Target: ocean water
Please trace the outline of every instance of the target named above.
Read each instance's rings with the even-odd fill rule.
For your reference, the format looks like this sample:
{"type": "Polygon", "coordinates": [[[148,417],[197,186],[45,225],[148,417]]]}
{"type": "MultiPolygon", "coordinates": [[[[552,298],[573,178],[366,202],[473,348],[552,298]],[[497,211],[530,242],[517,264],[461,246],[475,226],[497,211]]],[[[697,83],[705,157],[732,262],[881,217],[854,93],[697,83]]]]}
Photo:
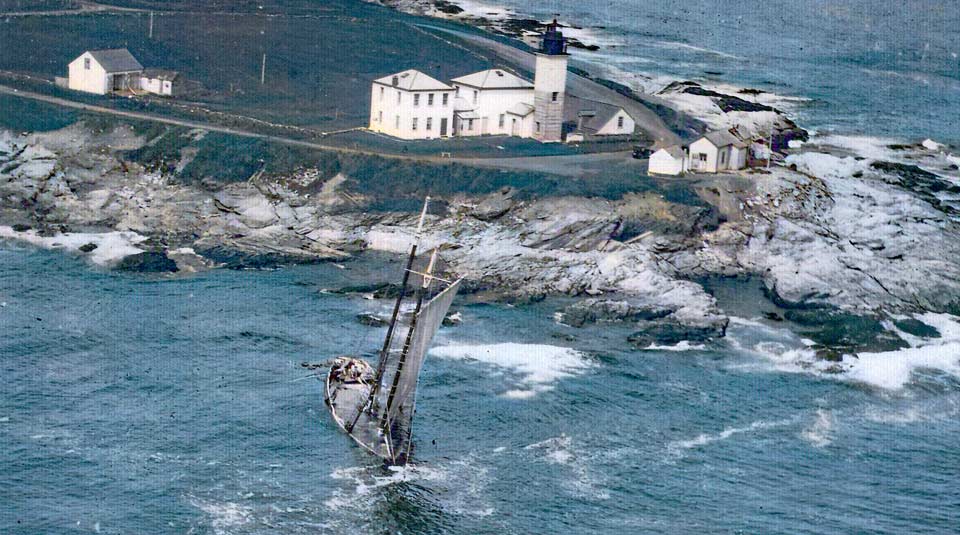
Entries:
{"type": "Polygon", "coordinates": [[[546,2],[528,2],[521,0],[499,0],[472,5],[471,11],[488,12],[487,5],[511,8],[516,14],[546,20],[558,13],[561,21],[585,28],[573,34],[602,47],[598,52],[573,51],[575,57],[594,63],[601,72],[653,92],[673,79],[695,79],[749,86],[782,95],[810,99],[791,111],[805,128],[842,134],[892,137],[908,140],[934,139],[960,144],[960,129],[953,118],[960,117],[960,10],[955,0],[775,0],[771,1],[667,0],[553,0],[546,2]]]}
{"type": "MultiPolygon", "coordinates": [[[[377,258],[266,271],[216,271],[172,278],[104,272],[66,254],[0,243],[0,468],[0,532],[8,534],[65,533],[408,533],[654,533],[703,532],[792,533],[952,533],[960,523],[960,372],[948,363],[914,362],[908,353],[888,355],[900,368],[865,375],[828,373],[818,368],[803,340],[783,329],[747,318],[735,319],[724,342],[640,351],[627,345],[628,326],[612,324],[577,329],[557,324],[553,313],[565,302],[556,300],[525,307],[456,304],[464,323],[441,329],[419,391],[415,464],[392,472],[361,452],[328,419],[317,383],[298,364],[341,354],[375,351],[384,331],[358,324],[356,313],[387,310],[390,303],[328,293],[323,290],[374,278],[394,279],[400,265],[377,258]]],[[[958,357],[956,321],[941,317],[942,339],[927,342],[958,357]]],[[[733,312],[755,311],[752,294],[741,292],[733,312]]]]}
{"type": "MultiPolygon", "coordinates": [[[[912,339],[913,348],[849,359],[836,371],[817,361],[806,341],[784,328],[757,320],[764,305],[760,294],[733,290],[726,305],[735,318],[724,341],[641,351],[625,343],[630,327],[614,323],[574,329],[555,322],[560,299],[523,307],[456,304],[464,324],[443,328],[424,371],[418,399],[415,464],[400,471],[386,470],[339,432],[327,416],[318,384],[299,363],[376,350],[384,331],[358,324],[357,313],[387,310],[389,303],[322,291],[374,278],[395,281],[400,268],[396,261],[382,258],[253,272],[219,271],[170,278],[104,272],[70,256],[11,243],[0,244],[0,534],[72,533],[268,534],[279,533],[518,533],[957,533],[960,517],[960,319],[932,314],[922,318],[942,332],[939,339],[912,339]]],[[[793,110],[803,126],[842,134],[960,142],[955,118],[960,116],[957,4],[943,0],[769,2],[566,0],[533,3],[505,0],[497,3],[544,18],[555,12],[589,29],[583,40],[603,45],[601,53],[577,55],[652,90],[669,77],[712,79],[810,99],[793,110]]]]}

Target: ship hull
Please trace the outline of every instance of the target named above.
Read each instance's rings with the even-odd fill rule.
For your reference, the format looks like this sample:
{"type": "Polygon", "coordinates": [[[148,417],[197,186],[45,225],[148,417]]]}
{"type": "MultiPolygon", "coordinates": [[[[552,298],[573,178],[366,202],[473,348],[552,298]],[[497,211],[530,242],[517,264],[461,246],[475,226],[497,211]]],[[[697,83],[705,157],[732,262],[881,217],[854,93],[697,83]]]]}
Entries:
{"type": "Polygon", "coordinates": [[[367,411],[362,411],[357,418],[358,407],[362,406],[366,401],[373,383],[374,371],[364,360],[347,357],[339,357],[331,366],[323,378],[325,403],[329,410],[334,421],[341,430],[349,436],[363,449],[387,462],[392,462],[388,446],[379,430],[376,416],[367,411]],[[345,377],[343,371],[346,364],[353,364],[358,370],[357,378],[345,377]],[[357,422],[351,426],[355,418],[357,422]]]}

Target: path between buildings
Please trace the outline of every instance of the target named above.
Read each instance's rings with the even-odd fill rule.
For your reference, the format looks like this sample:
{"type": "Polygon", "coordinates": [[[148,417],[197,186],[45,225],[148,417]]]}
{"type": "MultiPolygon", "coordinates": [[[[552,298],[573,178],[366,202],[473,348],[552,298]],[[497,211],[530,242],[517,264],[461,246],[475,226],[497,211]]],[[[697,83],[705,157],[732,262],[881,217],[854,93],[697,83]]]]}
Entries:
{"type": "Polygon", "coordinates": [[[376,150],[338,146],[275,135],[264,134],[243,129],[223,126],[197,121],[160,116],[148,113],[115,109],[19,89],[0,84],[0,94],[12,96],[85,111],[223,133],[311,149],[353,154],[360,154],[400,160],[440,163],[452,163],[509,170],[526,170],[568,176],[577,176],[589,173],[589,169],[629,159],[629,152],[596,153],[556,156],[537,156],[508,158],[454,158],[439,156],[382,153],[376,150]]]}
{"type": "MultiPolygon", "coordinates": [[[[567,82],[568,92],[577,97],[614,104],[623,108],[635,119],[638,128],[652,136],[659,144],[670,145],[680,143],[680,138],[663,121],[655,112],[640,102],[594,81],[573,73],[568,73],[567,82]]],[[[532,72],[535,71],[536,56],[532,53],[498,41],[482,36],[428,24],[419,24],[418,26],[447,33],[490,51],[501,58],[532,72]]],[[[651,104],[669,106],[661,99],[646,95],[638,95],[639,98],[651,104]]]]}

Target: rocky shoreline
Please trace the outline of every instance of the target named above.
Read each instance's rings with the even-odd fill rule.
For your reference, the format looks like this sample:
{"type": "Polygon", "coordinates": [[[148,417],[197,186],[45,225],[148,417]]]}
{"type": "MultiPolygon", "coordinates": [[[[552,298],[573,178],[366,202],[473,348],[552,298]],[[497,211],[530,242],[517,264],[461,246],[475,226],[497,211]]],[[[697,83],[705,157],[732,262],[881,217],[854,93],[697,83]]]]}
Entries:
{"type": "MultiPolygon", "coordinates": [[[[960,313],[960,230],[951,198],[960,180],[948,152],[918,146],[889,148],[883,161],[844,154],[843,142],[796,151],[781,165],[733,176],[682,177],[704,202],[702,206],[672,203],[653,192],[628,194],[619,200],[567,197],[519,200],[510,188],[482,196],[456,195],[438,200],[424,239],[427,246],[442,245],[444,260],[471,281],[467,292],[475,300],[524,303],[560,293],[584,299],[560,314],[573,327],[601,321],[630,321],[639,327],[631,341],[639,346],[723,337],[728,320],[713,297],[694,279],[713,276],[759,275],[773,302],[792,309],[824,308],[881,318],[923,311],[960,313]]],[[[148,143],[124,126],[95,133],[79,123],[59,131],[26,135],[0,134],[0,237],[71,251],[104,266],[135,271],[190,272],[218,267],[255,268],[293,262],[342,261],[366,250],[404,254],[412,240],[416,214],[368,211],[364,198],[346,190],[347,177],[306,169],[281,177],[255,176],[244,182],[197,185],[179,184],[174,173],[153,172],[123,158],[123,153],[148,143]]]]}

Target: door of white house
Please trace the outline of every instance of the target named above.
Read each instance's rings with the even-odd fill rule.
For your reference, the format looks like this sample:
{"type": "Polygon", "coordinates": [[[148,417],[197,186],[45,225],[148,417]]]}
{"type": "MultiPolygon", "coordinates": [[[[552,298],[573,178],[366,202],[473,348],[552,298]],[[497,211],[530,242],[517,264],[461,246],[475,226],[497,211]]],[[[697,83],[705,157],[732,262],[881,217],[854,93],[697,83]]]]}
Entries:
{"type": "Polygon", "coordinates": [[[518,122],[516,118],[512,118],[511,133],[512,136],[519,136],[519,129],[518,122]]]}
{"type": "Polygon", "coordinates": [[[443,137],[447,136],[448,120],[447,118],[441,118],[440,121],[440,129],[439,134],[442,138],[443,137]]]}

